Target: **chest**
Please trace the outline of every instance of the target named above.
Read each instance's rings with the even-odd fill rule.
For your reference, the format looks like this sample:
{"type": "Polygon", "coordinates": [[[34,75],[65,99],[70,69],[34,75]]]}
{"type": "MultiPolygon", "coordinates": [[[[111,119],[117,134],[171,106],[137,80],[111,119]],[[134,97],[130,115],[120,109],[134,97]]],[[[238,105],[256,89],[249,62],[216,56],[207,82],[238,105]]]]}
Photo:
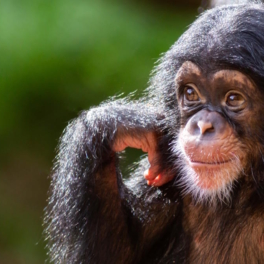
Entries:
{"type": "Polygon", "coordinates": [[[194,206],[196,205],[190,205],[184,210],[183,219],[183,228],[185,233],[188,238],[188,263],[264,263],[264,213],[259,210],[254,211],[245,209],[221,208],[216,209],[194,206]]]}

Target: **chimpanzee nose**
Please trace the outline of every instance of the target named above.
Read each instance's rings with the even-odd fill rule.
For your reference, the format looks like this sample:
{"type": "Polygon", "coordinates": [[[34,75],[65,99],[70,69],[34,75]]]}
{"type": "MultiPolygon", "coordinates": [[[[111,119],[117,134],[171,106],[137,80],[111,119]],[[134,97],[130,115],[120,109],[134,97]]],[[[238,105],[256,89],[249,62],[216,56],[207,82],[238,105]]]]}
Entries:
{"type": "Polygon", "coordinates": [[[197,136],[209,137],[215,136],[219,136],[225,129],[227,125],[227,122],[222,115],[214,111],[202,110],[197,113],[187,122],[186,127],[187,130],[189,134],[197,136]]]}
{"type": "Polygon", "coordinates": [[[214,131],[214,127],[212,123],[213,122],[203,121],[205,120],[200,120],[197,122],[197,126],[198,126],[200,130],[200,134],[204,134],[206,132],[212,132],[214,131]]]}

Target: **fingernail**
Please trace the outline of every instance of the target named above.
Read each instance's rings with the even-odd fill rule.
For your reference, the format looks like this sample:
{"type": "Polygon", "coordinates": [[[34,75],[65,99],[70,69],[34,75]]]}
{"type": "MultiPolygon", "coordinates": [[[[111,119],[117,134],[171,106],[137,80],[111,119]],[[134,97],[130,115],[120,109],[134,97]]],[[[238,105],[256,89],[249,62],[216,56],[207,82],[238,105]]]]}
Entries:
{"type": "Polygon", "coordinates": [[[149,170],[145,170],[144,173],[144,178],[147,178],[149,175],[149,170]]]}
{"type": "Polygon", "coordinates": [[[147,181],[147,185],[150,185],[150,181],[147,181]]]}

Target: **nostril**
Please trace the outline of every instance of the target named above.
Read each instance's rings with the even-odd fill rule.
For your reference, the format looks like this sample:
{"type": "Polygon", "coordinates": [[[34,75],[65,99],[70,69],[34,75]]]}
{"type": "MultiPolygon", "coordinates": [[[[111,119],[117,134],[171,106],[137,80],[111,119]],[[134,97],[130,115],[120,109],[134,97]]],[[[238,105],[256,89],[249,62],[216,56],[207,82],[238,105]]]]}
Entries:
{"type": "Polygon", "coordinates": [[[211,122],[207,122],[200,120],[199,122],[198,120],[197,126],[198,126],[200,130],[200,134],[204,134],[206,132],[214,132],[214,127],[212,123],[211,122]]]}
{"type": "Polygon", "coordinates": [[[215,131],[214,127],[207,129],[206,132],[214,132],[215,131]]]}

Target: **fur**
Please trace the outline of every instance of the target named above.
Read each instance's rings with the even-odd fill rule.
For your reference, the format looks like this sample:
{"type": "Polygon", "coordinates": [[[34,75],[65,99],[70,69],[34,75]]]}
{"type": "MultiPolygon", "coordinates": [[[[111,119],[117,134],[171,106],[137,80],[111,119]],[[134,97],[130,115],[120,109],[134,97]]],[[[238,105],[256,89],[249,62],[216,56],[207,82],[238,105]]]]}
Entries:
{"type": "Polygon", "coordinates": [[[248,128],[247,119],[240,123],[223,113],[233,127],[236,133],[251,154],[244,169],[242,178],[229,184],[217,193],[200,193],[191,181],[190,173],[183,164],[182,151],[177,139],[182,122],[175,93],[175,77],[181,64],[188,60],[198,65],[204,72],[222,69],[236,69],[248,76],[257,86],[263,96],[255,104],[261,107],[264,97],[264,9],[263,4],[250,4],[219,7],[205,12],[200,16],[160,60],[154,71],[145,97],[135,102],[132,98],[110,100],[97,107],[84,112],[67,126],[61,139],[57,157],[52,176],[48,203],[45,213],[45,231],[49,253],[49,261],[56,263],[110,264],[127,263],[158,264],[177,263],[264,263],[264,158],[264,126],[263,113],[256,113],[253,126],[248,128]],[[125,182],[118,166],[119,156],[111,150],[118,129],[122,136],[127,134],[140,138],[146,131],[157,130],[160,134],[158,150],[160,157],[158,161],[162,171],[175,176],[175,180],[160,187],[148,186],[143,178],[143,171],[149,167],[147,159],[143,158],[131,172],[130,178],[125,182]],[[202,203],[206,200],[214,203],[202,203]]]}

